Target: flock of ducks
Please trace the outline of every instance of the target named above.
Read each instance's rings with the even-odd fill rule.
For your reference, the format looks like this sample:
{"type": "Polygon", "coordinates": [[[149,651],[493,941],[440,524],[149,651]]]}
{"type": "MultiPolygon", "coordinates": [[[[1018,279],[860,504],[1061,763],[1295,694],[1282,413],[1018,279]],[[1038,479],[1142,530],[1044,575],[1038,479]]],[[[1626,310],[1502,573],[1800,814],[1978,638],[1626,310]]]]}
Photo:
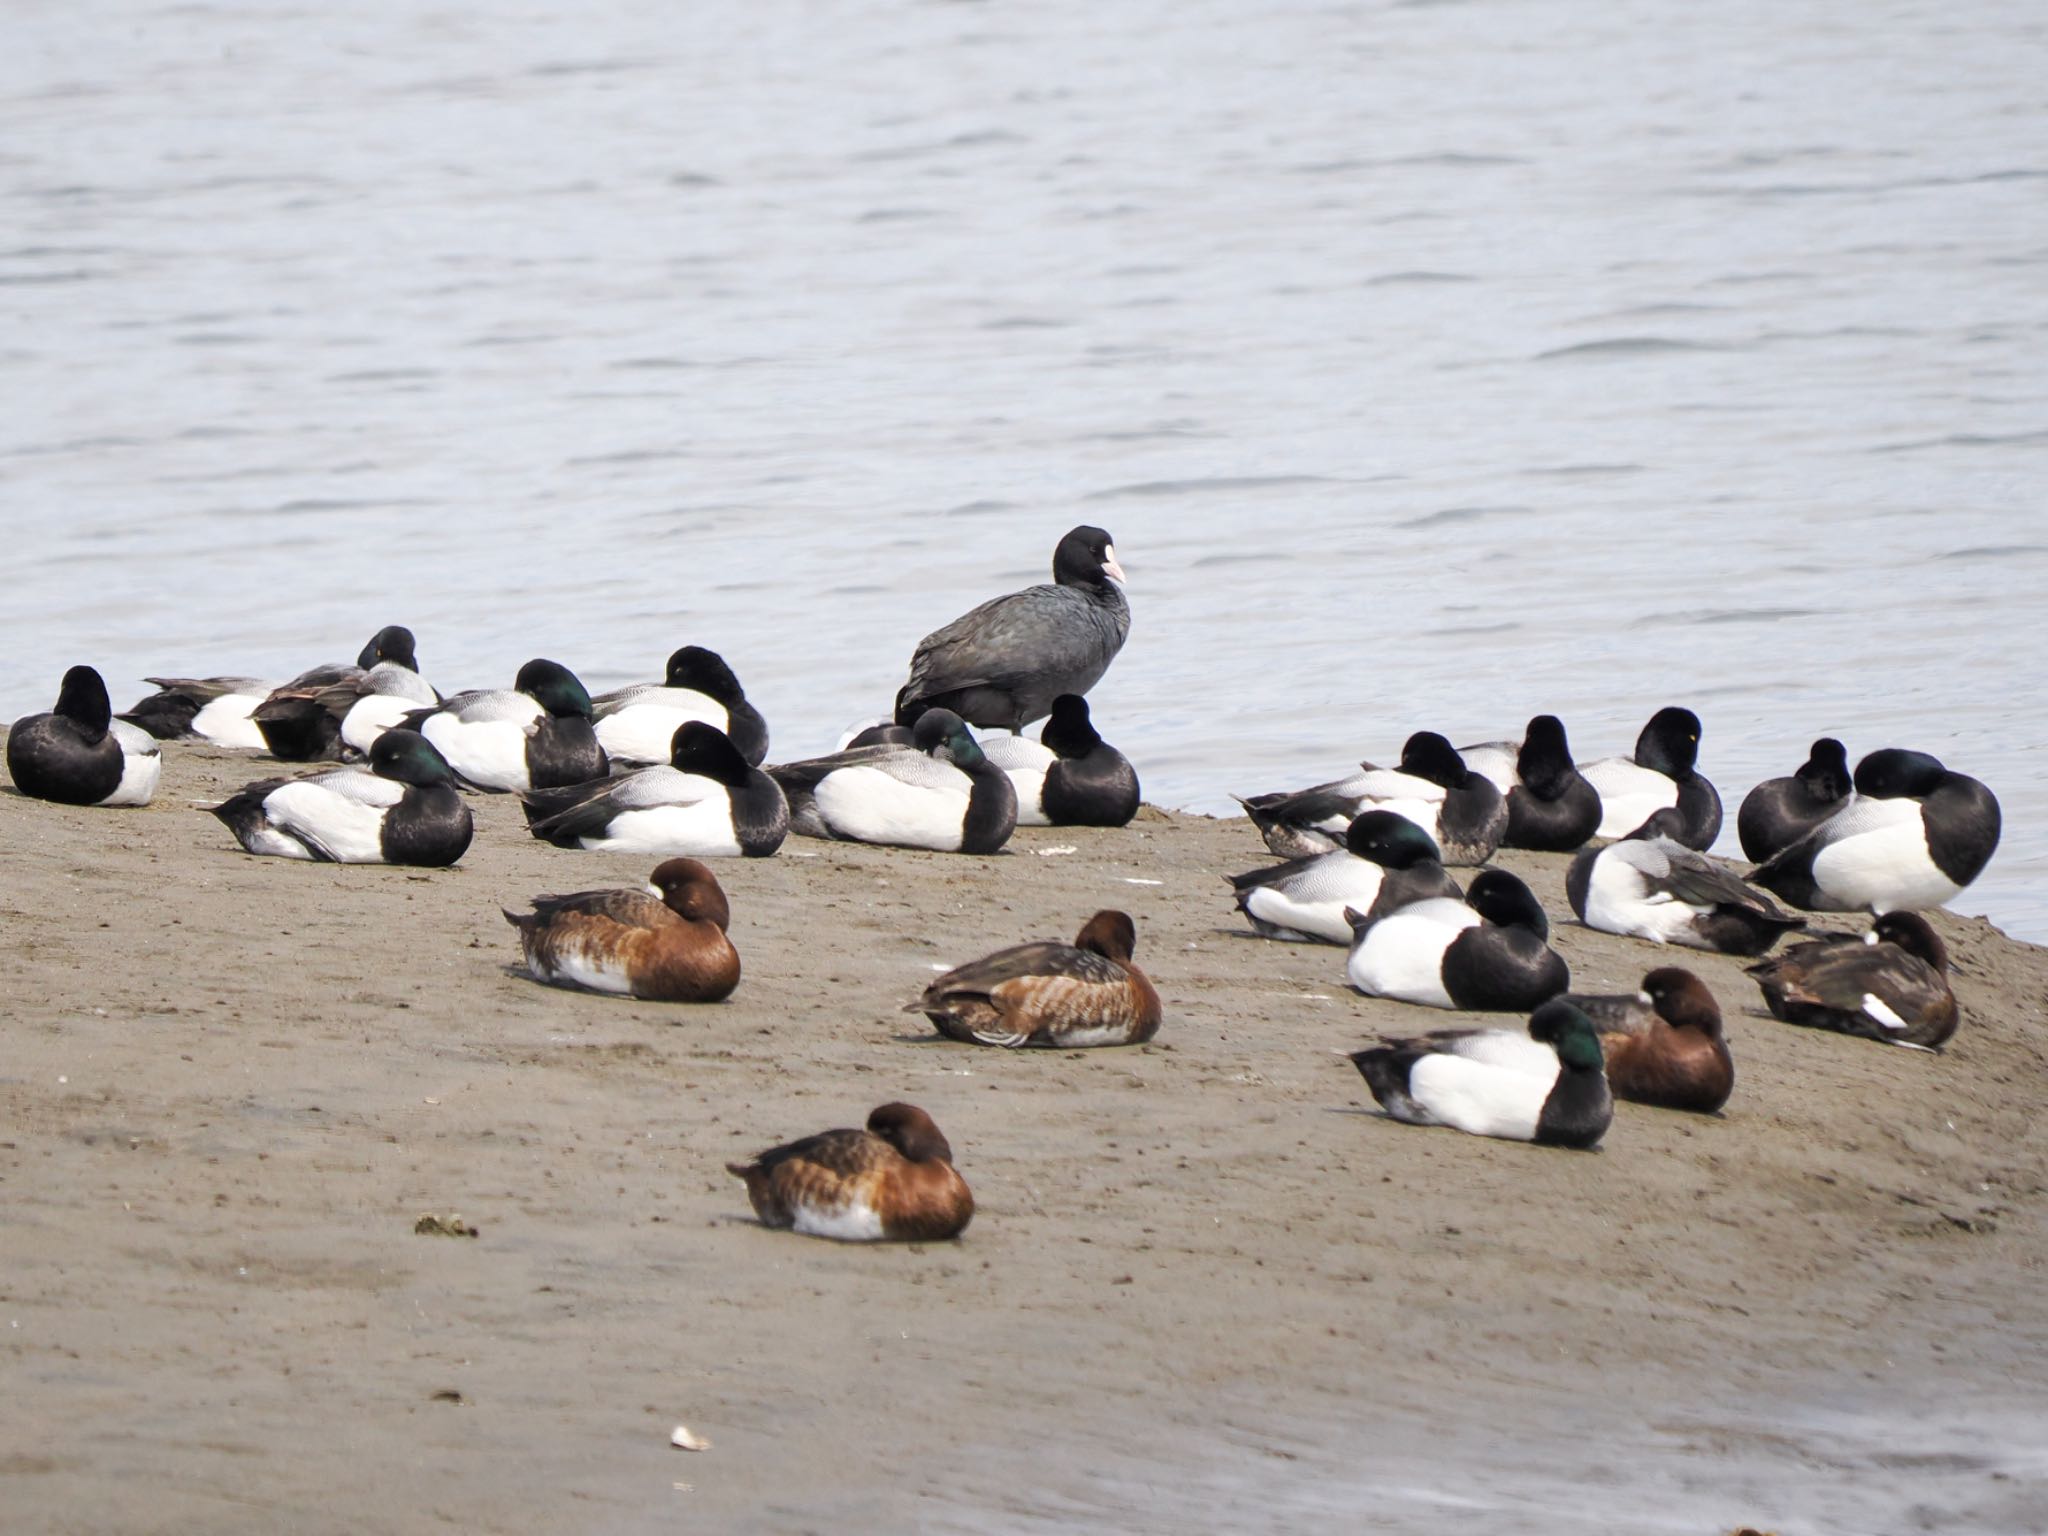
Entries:
{"type": "MultiPolygon", "coordinates": [[[[142,806],[162,777],[162,742],[191,736],[296,762],[344,760],[310,776],[256,780],[211,809],[248,853],[317,861],[452,866],[475,835],[465,790],[518,794],[532,836],[557,846],[660,858],[646,888],[545,895],[507,916],[532,977],[547,983],[659,1001],[716,1002],[740,984],[726,896],[704,858],[773,856],[790,834],[979,855],[1000,851],[1017,825],[1124,826],[1138,811],[1141,787],[1129,761],[1098,734],[1084,697],[1121,649],[1130,621],[1125,575],[1105,530],[1082,526],[1056,546],[1052,582],[991,599],[922,640],[889,717],[855,727],[825,756],[770,764],[768,725],[721,656],[696,645],[672,653],[661,680],[592,697],[570,669],[541,657],[520,668],[511,687],[441,695],[422,679],[410,630],[380,629],[351,664],[320,665],[289,679],[151,677],[155,691],[117,718],[95,669],[71,667],[52,711],[13,723],[6,767],[22,794],[75,805],[142,806]]],[[[1850,769],[1842,743],[1823,738],[1795,774],[1753,788],[1736,817],[1748,877],[1705,854],[1722,830],[1722,799],[1696,766],[1702,725],[1677,706],[1653,715],[1628,756],[1575,764],[1562,722],[1539,714],[1520,739],[1456,747],[1433,731],[1410,736],[1396,764],[1241,801],[1277,863],[1229,878],[1239,912],[1262,939],[1345,946],[1345,978],[1361,993],[1422,1005],[1528,1016],[1514,1027],[1436,1031],[1389,1039],[1349,1057],[1393,1119],[1563,1147],[1596,1147],[1619,1098],[1714,1114],[1733,1092],[1734,1071],[1715,997],[1692,971],[1658,965],[1629,996],[1575,995],[1544,909],[1522,879],[1488,863],[1500,847],[1571,853],[1566,896],[1586,926],[1653,942],[1761,958],[1817,911],[1871,911],[1867,934],[1819,934],[1749,968],[1774,1016],[1904,1046],[1937,1050],[1959,1024],[1942,942],[1916,910],[1949,901],[1983,871],[1999,839],[1999,807],[1988,789],[1924,753],[1884,748],[1850,769]]],[[[1002,950],[937,977],[911,1005],[950,1039],[1006,1048],[1121,1046],[1152,1039],[1163,1017],[1160,994],[1133,960],[1137,930],[1127,913],[1100,910],[1069,943],[1033,942],[1002,950]]],[[[974,1211],[946,1140],[922,1109],[898,1102],[874,1109],[864,1128],[827,1131],[732,1165],[762,1222],[837,1239],[928,1239],[957,1235],[974,1211]]]]}

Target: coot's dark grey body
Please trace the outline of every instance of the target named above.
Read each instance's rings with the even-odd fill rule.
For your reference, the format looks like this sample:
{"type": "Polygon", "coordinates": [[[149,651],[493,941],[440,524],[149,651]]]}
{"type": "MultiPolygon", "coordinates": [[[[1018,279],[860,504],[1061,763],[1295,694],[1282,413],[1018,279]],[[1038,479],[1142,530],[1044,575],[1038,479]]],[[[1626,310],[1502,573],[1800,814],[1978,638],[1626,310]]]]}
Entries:
{"type": "Polygon", "coordinates": [[[948,708],[974,726],[1014,731],[1050,713],[1054,698],[1066,693],[1084,695],[1104,674],[1126,639],[1131,617],[1109,533],[1085,525],[1071,530],[1055,548],[1053,582],[990,600],[922,639],[912,659],[908,679],[896,698],[896,722],[910,726],[929,708],[948,708]]]}

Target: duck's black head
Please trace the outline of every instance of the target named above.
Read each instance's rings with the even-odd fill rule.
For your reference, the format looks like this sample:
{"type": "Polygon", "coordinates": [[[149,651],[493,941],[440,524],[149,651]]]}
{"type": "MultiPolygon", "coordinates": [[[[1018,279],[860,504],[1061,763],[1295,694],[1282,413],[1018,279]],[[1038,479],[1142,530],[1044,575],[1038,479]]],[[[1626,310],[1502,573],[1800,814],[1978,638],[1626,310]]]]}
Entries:
{"type": "Polygon", "coordinates": [[[425,737],[410,729],[391,729],[376,738],[369,755],[370,770],[382,777],[417,787],[454,784],[455,775],[444,757],[425,737]]]}
{"type": "Polygon", "coordinates": [[[692,645],[683,647],[674,652],[668,660],[665,680],[668,687],[689,689],[703,693],[729,708],[743,700],[744,692],[735,674],[720,655],[706,648],[692,645]]]}
{"type": "Polygon", "coordinates": [[[745,782],[751,770],[744,757],[725,732],[706,722],[690,720],[677,728],[671,741],[671,765],[678,770],[707,777],[734,788],[745,782]]]}
{"type": "Polygon", "coordinates": [[[928,710],[920,715],[913,729],[913,743],[920,751],[965,770],[978,766],[987,760],[964,720],[953,711],[941,708],[928,710]]]}
{"type": "Polygon", "coordinates": [[[1125,573],[1116,559],[1111,534],[1098,527],[1083,525],[1070,530],[1056,545],[1053,563],[1054,580],[1057,584],[1071,586],[1096,586],[1109,579],[1121,587],[1126,581],[1125,573]]]}
{"type": "Polygon", "coordinates": [[[53,713],[97,734],[103,734],[109,729],[111,717],[110,700],[102,676],[90,665],[75,665],[65,672],[53,713]]]}
{"type": "Polygon", "coordinates": [[[1054,699],[1049,720],[1041,732],[1040,742],[1062,759],[1082,757],[1102,744],[1102,738],[1094,727],[1085,697],[1074,694],[1061,694],[1054,699]]]}
{"type": "Polygon", "coordinates": [[[1462,789],[1470,777],[1462,759],[1447,738],[1438,733],[1425,731],[1413,734],[1404,745],[1399,766],[1402,772],[1438,785],[1448,790],[1462,789]]]}
{"type": "Polygon", "coordinates": [[[536,698],[552,717],[563,718],[578,716],[589,719],[594,711],[592,701],[581,681],[564,665],[542,658],[535,658],[521,667],[515,680],[515,689],[536,698]]]}
{"type": "Polygon", "coordinates": [[[1354,818],[1347,828],[1345,842],[1348,852],[1391,869],[1406,869],[1426,860],[1441,860],[1441,850],[1429,833],[1399,813],[1383,810],[1370,810],[1354,818]]]}
{"type": "Polygon", "coordinates": [[[1467,888],[1466,903],[1489,924],[1527,928],[1540,938],[1547,939],[1549,928],[1547,915],[1527,885],[1517,877],[1503,870],[1484,867],[1476,873],[1467,888]]]}
{"type": "Polygon", "coordinates": [[[1558,717],[1546,714],[1533,717],[1528,723],[1517,760],[1517,777],[1539,792],[1554,793],[1563,779],[1575,770],[1564,726],[1558,717]]]}
{"type": "Polygon", "coordinates": [[[1651,841],[1661,838],[1680,842],[1686,826],[1684,818],[1675,807],[1663,807],[1654,812],[1638,827],[1623,836],[1619,841],[1651,841]]]}
{"type": "Polygon", "coordinates": [[[415,638],[412,632],[404,626],[392,625],[379,630],[366,644],[357,658],[356,666],[366,669],[385,662],[395,663],[413,671],[419,670],[415,653],[415,638]]]}
{"type": "Polygon", "coordinates": [[[1575,1005],[1563,998],[1554,998],[1537,1008],[1529,1021],[1528,1032],[1532,1038],[1552,1045],[1565,1068],[1577,1071],[1604,1070],[1604,1059],[1597,1035],[1588,1017],[1575,1005]]]}
{"type": "Polygon", "coordinates": [[[1820,738],[1813,742],[1808,759],[1793,775],[1811,796],[1819,800],[1830,801],[1842,799],[1849,793],[1853,783],[1846,757],[1846,750],[1842,742],[1833,738],[1820,738]]]}
{"type": "Polygon", "coordinates": [[[1858,763],[1854,777],[1855,788],[1859,793],[1872,798],[1916,797],[1932,793],[1947,771],[1944,764],[1931,754],[1907,749],[1880,749],[1869,754],[1858,763]]]}
{"type": "Polygon", "coordinates": [[[1702,729],[1700,720],[1691,710],[1674,706],[1660,709],[1645,726],[1637,740],[1634,757],[1638,764],[1675,777],[1690,773],[1695,768],[1702,729]]]}

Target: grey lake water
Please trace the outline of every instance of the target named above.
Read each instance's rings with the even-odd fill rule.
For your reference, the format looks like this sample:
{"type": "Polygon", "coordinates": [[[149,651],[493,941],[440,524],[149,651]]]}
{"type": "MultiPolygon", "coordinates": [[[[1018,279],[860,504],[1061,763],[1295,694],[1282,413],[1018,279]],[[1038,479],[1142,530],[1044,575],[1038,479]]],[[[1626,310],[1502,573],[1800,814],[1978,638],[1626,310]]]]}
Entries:
{"type": "Polygon", "coordinates": [[[1958,908],[2048,941],[2048,514],[2048,13],[2034,0],[1675,7],[1636,0],[1337,4],[426,4],[9,6],[0,56],[0,717],[48,707],[66,664],[95,662],[124,706],[149,672],[291,674],[403,621],[441,688],[504,684],[529,655],[554,655],[595,689],[652,677],[680,643],[724,652],[771,720],[778,757],[827,750],[841,726],[887,708],[916,638],[986,596],[1044,577],[1057,535],[1079,521],[1108,527],[1131,578],[1132,638],[1092,703],[1160,803],[1225,812],[1231,795],[1329,778],[1429,727],[1462,741],[1514,735],[1533,712],[1560,713],[1582,758],[1624,751],[1655,707],[1684,702],[1706,721],[1702,765],[1733,806],[1757,779],[1791,771],[1816,735],[1932,750],[2000,794],[2005,842],[1958,908]]]}

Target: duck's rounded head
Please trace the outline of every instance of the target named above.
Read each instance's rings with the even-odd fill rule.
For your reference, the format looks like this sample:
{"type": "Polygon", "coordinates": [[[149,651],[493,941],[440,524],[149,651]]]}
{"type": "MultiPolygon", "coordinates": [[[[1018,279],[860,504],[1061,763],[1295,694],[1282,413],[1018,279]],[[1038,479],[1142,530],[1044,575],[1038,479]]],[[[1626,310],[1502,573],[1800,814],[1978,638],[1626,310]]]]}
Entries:
{"type": "Polygon", "coordinates": [[[1649,972],[1643,979],[1641,990],[1659,1016],[1673,1027],[1693,1027],[1712,1039],[1721,1033],[1722,1021],[1719,1006],[1704,982],[1694,972],[1678,967],[1664,967],[1649,972]]]}
{"type": "Polygon", "coordinates": [[[920,751],[965,770],[977,766],[987,760],[964,720],[950,709],[934,708],[920,715],[913,729],[913,743],[920,751]]]}
{"type": "Polygon", "coordinates": [[[1121,964],[1129,962],[1134,954],[1135,940],[1135,923],[1129,915],[1119,910],[1105,909],[1095,913],[1078,933],[1075,947],[1093,952],[1121,964]]]}
{"type": "Polygon", "coordinates": [[[95,668],[83,664],[70,667],[64,675],[53,713],[95,733],[103,734],[109,729],[111,718],[110,699],[102,677],[95,668]]]}
{"type": "Polygon", "coordinates": [[[1655,713],[1639,735],[1634,756],[1637,763],[1674,777],[1689,773],[1695,768],[1702,727],[1699,718],[1692,710],[1669,705],[1655,713]]]}
{"type": "Polygon", "coordinates": [[[395,663],[413,671],[418,671],[413,632],[404,626],[392,625],[380,629],[366,644],[357,659],[357,666],[366,669],[385,662],[395,663]]]}
{"type": "Polygon", "coordinates": [[[1054,699],[1048,721],[1040,734],[1041,743],[1061,758],[1082,757],[1102,744],[1102,738],[1093,726],[1089,708],[1084,697],[1076,694],[1061,694],[1054,699]]]}
{"type": "Polygon", "coordinates": [[[1466,904],[1488,923],[1496,926],[1526,928],[1540,938],[1547,939],[1549,928],[1547,915],[1527,885],[1516,876],[1504,870],[1485,868],[1478,871],[1468,886],[1466,904]]]}
{"type": "Polygon", "coordinates": [[[665,680],[667,686],[700,692],[729,708],[743,699],[743,690],[735,674],[720,655],[704,647],[692,645],[677,649],[668,660],[665,680]]]}
{"type": "Polygon", "coordinates": [[[1886,913],[1879,917],[1869,935],[1870,943],[1887,942],[1925,961],[1938,972],[1947,973],[1949,958],[1945,944],[1924,917],[1915,911],[1902,910],[1886,913]]]}
{"type": "Polygon", "coordinates": [[[664,860],[651,874],[648,890],[678,915],[687,919],[713,922],[722,930],[729,926],[730,916],[728,900],[712,871],[700,861],[686,858],[664,860]]]}
{"type": "Polygon", "coordinates": [[[369,753],[369,765],[372,772],[382,777],[417,787],[453,785],[455,775],[447,761],[431,742],[417,732],[409,729],[391,729],[378,736],[369,753]]]}
{"type": "Polygon", "coordinates": [[[1404,745],[1399,766],[1402,772],[1449,789],[1463,789],[1469,777],[1464,762],[1447,738],[1438,733],[1425,731],[1413,734],[1404,745]]]}
{"type": "Polygon", "coordinates": [[[1121,586],[1126,583],[1125,573],[1117,561],[1111,536],[1106,530],[1090,525],[1082,525],[1070,530],[1059,542],[1054,553],[1053,572],[1055,582],[1060,585],[1097,585],[1106,578],[1121,586]]]}
{"type": "Polygon", "coordinates": [[[594,706],[586,688],[570,670],[558,662],[536,657],[521,667],[515,679],[515,689],[536,698],[552,717],[561,718],[577,717],[591,718],[594,706]]]}
{"type": "Polygon", "coordinates": [[[1603,1068],[1604,1059],[1597,1035],[1590,1020],[1581,1009],[1560,996],[1544,1003],[1532,1014],[1528,1028],[1530,1037],[1553,1045],[1562,1065],[1573,1070],[1589,1070],[1603,1068]]]}
{"type": "Polygon", "coordinates": [[[1892,798],[1913,797],[1931,793],[1947,770],[1942,762],[1931,754],[1907,749],[1879,749],[1868,754],[1857,764],[1853,783],[1860,794],[1873,798],[1892,798]]]}
{"type": "Polygon", "coordinates": [[[1808,759],[1793,775],[1809,793],[1819,800],[1840,800],[1849,793],[1853,781],[1847,762],[1845,745],[1836,738],[1819,738],[1812,743],[1808,759]]]}
{"type": "Polygon", "coordinates": [[[1663,807],[1654,812],[1638,827],[1624,836],[1620,841],[1651,841],[1661,838],[1680,842],[1686,825],[1684,819],[1676,807],[1663,807]]]}
{"type": "Polygon", "coordinates": [[[687,721],[676,729],[671,740],[671,766],[681,771],[710,778],[729,787],[735,787],[745,782],[751,770],[743,755],[725,732],[704,721],[687,721]]]}
{"type": "Polygon", "coordinates": [[[1346,830],[1346,848],[1351,853],[1391,869],[1406,869],[1426,860],[1441,860],[1441,850],[1428,833],[1411,820],[1394,812],[1382,810],[1369,810],[1354,818],[1346,830]]]}
{"type": "Polygon", "coordinates": [[[1526,726],[1524,740],[1517,757],[1517,774],[1524,782],[1547,790],[1564,775],[1574,770],[1565,728],[1558,716],[1546,714],[1532,717],[1526,726]]]}
{"type": "Polygon", "coordinates": [[[953,1160],[950,1146],[929,1115],[919,1107],[901,1102],[895,1102],[876,1107],[866,1121],[867,1129],[892,1145],[906,1158],[915,1162],[940,1161],[949,1163],[953,1160]]]}

